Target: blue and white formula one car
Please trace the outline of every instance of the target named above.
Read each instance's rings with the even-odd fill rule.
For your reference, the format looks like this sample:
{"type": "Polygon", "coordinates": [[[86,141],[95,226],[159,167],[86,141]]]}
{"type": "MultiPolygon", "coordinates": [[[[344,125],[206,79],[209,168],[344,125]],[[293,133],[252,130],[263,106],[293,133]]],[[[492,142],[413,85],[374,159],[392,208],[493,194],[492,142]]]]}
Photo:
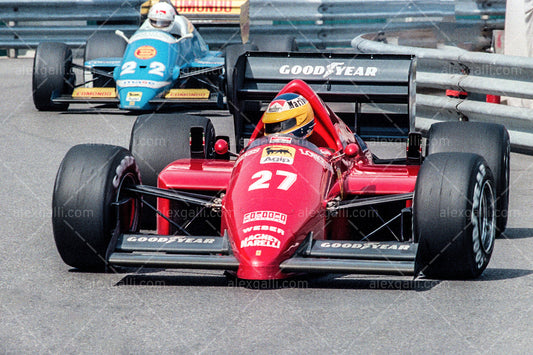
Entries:
{"type": "MultiPolygon", "coordinates": [[[[71,103],[83,103],[110,104],[126,110],[154,110],[168,104],[192,105],[199,104],[203,107],[222,105],[223,96],[220,90],[219,79],[223,73],[224,63],[222,52],[211,51],[191,22],[176,11],[175,4],[161,1],[152,6],[149,10],[147,19],[129,40],[121,31],[94,34],[86,43],[83,65],[75,64],[72,59],[72,52],[66,44],[53,42],[40,43],[36,51],[33,69],[33,98],[36,109],[44,111],[66,110],[71,103]],[[83,71],[83,79],[81,83],[77,82],[74,68],[83,71]]],[[[248,23],[248,2],[244,1],[233,1],[233,18],[228,18],[227,23],[248,23]]],[[[241,36],[247,41],[247,26],[241,26],[241,36]]],[[[206,12],[203,17],[215,16],[217,12],[206,12]]],[[[189,15],[189,11],[183,11],[189,15]]]]}

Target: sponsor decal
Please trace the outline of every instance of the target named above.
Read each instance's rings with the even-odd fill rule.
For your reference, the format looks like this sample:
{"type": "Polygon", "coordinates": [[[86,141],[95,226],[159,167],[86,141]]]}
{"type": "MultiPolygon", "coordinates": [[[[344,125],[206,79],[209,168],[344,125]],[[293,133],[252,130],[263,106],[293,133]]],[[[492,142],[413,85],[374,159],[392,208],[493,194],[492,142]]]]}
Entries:
{"type": "MultiPolygon", "coordinates": [[[[480,217],[478,213],[471,213],[471,222],[473,226],[472,235],[472,245],[476,263],[478,268],[481,268],[486,261],[487,257],[487,253],[489,253],[493,246],[494,240],[494,232],[487,237],[490,238],[490,244],[482,241],[479,232],[480,217]]],[[[482,163],[479,168],[476,178],[476,184],[474,190],[473,204],[472,209],[473,211],[480,208],[481,194],[483,193],[483,183],[486,173],[486,167],[482,163]]],[[[493,219],[487,222],[492,222],[494,228],[495,221],[493,216],[493,219]]]]}
{"type": "Polygon", "coordinates": [[[245,1],[223,0],[174,0],[173,2],[179,12],[177,13],[190,14],[239,14],[240,12],[239,8],[245,1]]]}
{"type": "Polygon", "coordinates": [[[282,236],[285,235],[285,231],[282,229],[274,226],[260,225],[256,225],[256,226],[244,228],[242,233],[247,233],[261,231],[267,231],[272,232],[278,234],[282,236]]]}
{"type": "Polygon", "coordinates": [[[275,248],[279,249],[281,244],[279,239],[278,239],[273,236],[266,234],[255,234],[247,237],[241,241],[241,248],[252,247],[266,247],[275,248]]]}
{"type": "Polygon", "coordinates": [[[171,89],[165,96],[166,99],[208,99],[210,95],[209,90],[205,89],[171,89]]]}
{"type": "Polygon", "coordinates": [[[128,92],[126,97],[126,101],[129,101],[131,106],[131,102],[137,102],[141,100],[142,98],[142,92],[128,92]]]}
{"type": "Polygon", "coordinates": [[[342,249],[357,249],[362,250],[369,249],[392,250],[410,250],[412,244],[385,244],[377,242],[360,243],[354,242],[320,242],[319,246],[323,248],[342,249]]]}
{"type": "Polygon", "coordinates": [[[102,88],[96,87],[98,88],[77,88],[73,90],[72,97],[75,98],[116,98],[116,92],[115,88],[102,88]]]}
{"type": "Polygon", "coordinates": [[[283,75],[303,75],[327,78],[331,76],[338,76],[353,77],[357,76],[362,77],[372,77],[376,76],[378,69],[377,67],[350,66],[346,66],[344,62],[333,62],[325,66],[319,65],[292,65],[294,66],[286,65],[280,66],[279,73],[283,75]]]}
{"type": "Polygon", "coordinates": [[[126,239],[127,242],[143,242],[156,243],[167,244],[171,243],[188,244],[213,244],[216,240],[213,238],[194,237],[174,236],[163,237],[159,236],[140,236],[142,237],[135,236],[131,236],[126,239]]]}
{"type": "Polygon", "coordinates": [[[150,59],[156,56],[157,52],[155,48],[151,46],[147,45],[145,45],[136,49],[134,53],[135,57],[136,57],[143,60],[150,59]]]}
{"type": "Polygon", "coordinates": [[[296,97],[290,100],[280,99],[272,101],[269,105],[266,112],[272,113],[273,112],[281,112],[283,111],[292,109],[303,106],[306,102],[301,96],[296,96],[296,97]]]}
{"type": "Polygon", "coordinates": [[[271,211],[253,211],[255,212],[245,213],[243,220],[243,224],[256,221],[267,221],[276,222],[285,225],[287,221],[287,215],[279,212],[271,211]]]}
{"type": "Polygon", "coordinates": [[[273,163],[279,163],[291,165],[293,164],[296,149],[292,147],[284,146],[273,145],[265,148],[263,150],[260,162],[260,164],[273,163]]]}
{"type": "Polygon", "coordinates": [[[286,144],[290,144],[292,143],[292,139],[291,137],[279,136],[273,136],[269,138],[269,143],[276,143],[280,144],[281,143],[286,144]]]}
{"type": "Polygon", "coordinates": [[[122,87],[144,87],[154,89],[162,88],[171,84],[171,82],[156,81],[150,80],[133,80],[127,79],[129,80],[117,80],[117,86],[122,87]]]}
{"type": "Polygon", "coordinates": [[[240,161],[249,156],[257,153],[262,149],[260,148],[253,148],[248,150],[240,156],[239,157],[236,162],[235,165],[237,165],[240,161]]]}
{"type": "Polygon", "coordinates": [[[332,169],[331,165],[327,163],[326,159],[318,154],[312,151],[300,148],[299,149],[300,153],[303,155],[308,156],[312,158],[326,169],[332,170],[332,169]]]}

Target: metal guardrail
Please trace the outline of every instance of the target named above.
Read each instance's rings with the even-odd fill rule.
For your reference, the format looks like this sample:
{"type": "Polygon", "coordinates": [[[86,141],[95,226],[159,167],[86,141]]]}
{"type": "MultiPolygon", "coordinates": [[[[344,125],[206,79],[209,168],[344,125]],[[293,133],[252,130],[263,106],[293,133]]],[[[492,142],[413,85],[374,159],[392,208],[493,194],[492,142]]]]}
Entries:
{"type": "MultiPolygon", "coordinates": [[[[285,35],[289,33],[296,36],[297,43],[302,47],[313,47],[320,48],[343,47],[349,48],[351,39],[356,35],[370,32],[436,27],[453,39],[453,32],[455,28],[468,27],[468,31],[461,31],[463,35],[479,36],[483,28],[502,28],[505,11],[505,0],[357,0],[353,1],[335,0],[250,0],[250,35],[259,34],[285,35]]],[[[0,48],[35,48],[41,41],[61,41],[73,46],[83,46],[87,38],[96,31],[120,29],[130,35],[137,27],[140,20],[139,9],[144,0],[17,0],[0,0],[0,43],[0,48]],[[2,21],[6,27],[1,27],[2,21]]],[[[208,43],[214,48],[239,41],[234,28],[216,26],[214,27],[202,27],[200,31],[208,43]]]]}
{"type": "Polygon", "coordinates": [[[60,41],[72,46],[83,46],[90,35],[99,30],[113,30],[118,29],[132,33],[138,28],[140,21],[139,7],[143,1],[103,0],[66,1],[56,0],[24,0],[12,1],[0,0],[0,23],[4,23],[5,27],[0,27],[0,48],[13,49],[22,49],[35,48],[41,41],[60,41]]]}
{"type": "Polygon", "coordinates": [[[515,107],[466,99],[459,99],[446,97],[443,90],[437,91],[435,95],[423,94],[434,89],[450,89],[472,93],[533,99],[533,58],[519,57],[488,53],[475,53],[455,48],[447,47],[440,49],[432,49],[401,46],[374,41],[375,35],[363,35],[352,39],[352,46],[360,53],[414,54],[418,57],[417,78],[416,128],[424,132],[428,130],[431,123],[438,121],[465,120],[501,123],[505,125],[509,131],[513,150],[533,154],[533,109],[522,107],[515,107]]]}

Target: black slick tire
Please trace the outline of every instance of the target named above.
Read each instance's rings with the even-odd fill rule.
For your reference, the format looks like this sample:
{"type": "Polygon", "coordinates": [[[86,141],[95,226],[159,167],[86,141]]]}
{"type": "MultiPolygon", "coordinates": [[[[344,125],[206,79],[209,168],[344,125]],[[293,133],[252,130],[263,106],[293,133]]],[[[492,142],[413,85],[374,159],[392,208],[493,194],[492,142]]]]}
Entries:
{"type": "Polygon", "coordinates": [[[83,144],[72,147],[67,153],[60,166],[56,177],[52,201],[53,211],[52,222],[55,242],[60,255],[66,264],[82,270],[104,270],[106,263],[106,255],[113,233],[119,228],[119,232],[136,231],[140,207],[140,200],[134,198],[124,199],[121,189],[124,183],[140,184],[139,172],[132,155],[124,148],[109,145],[93,144],[83,144]],[[111,204],[119,199],[129,201],[123,205],[127,210],[128,220],[123,220],[118,224],[119,209],[111,204]]]}
{"type": "Polygon", "coordinates": [[[68,103],[53,103],[53,99],[63,95],[72,93],[75,82],[75,77],[72,71],[72,53],[69,47],[65,43],[49,42],[43,42],[37,47],[33,63],[32,88],[33,101],[36,108],[41,111],[59,111],[68,109],[68,103]]]}
{"type": "MultiPolygon", "coordinates": [[[[84,63],[88,61],[100,58],[122,58],[124,54],[127,44],[125,40],[112,32],[96,32],[87,40],[84,55],[84,63]]],[[[93,84],[94,87],[115,87],[114,79],[93,74],[94,83],[93,84]]],[[[114,68],[106,68],[111,70],[114,68]]]]}
{"type": "Polygon", "coordinates": [[[442,152],[458,152],[473,153],[481,155],[487,162],[493,174],[496,188],[497,228],[497,237],[506,229],[508,216],[509,196],[510,166],[510,142],[509,135],[506,129],[503,125],[489,123],[471,122],[443,122],[434,124],[431,127],[428,134],[427,155],[442,152]]]}
{"type": "MultiPolygon", "coordinates": [[[[148,114],[139,116],[132,129],[130,144],[130,150],[135,158],[139,168],[143,184],[151,186],[157,186],[157,180],[160,172],[169,164],[178,159],[193,158],[214,158],[215,130],[210,120],[205,117],[173,113],[175,114],[148,114]],[[203,130],[205,146],[203,151],[192,157],[191,152],[191,135],[197,130],[203,130]]],[[[156,223],[156,213],[146,206],[142,208],[141,229],[155,229],[156,223]]],[[[155,207],[156,197],[144,196],[146,201],[155,207]]]]}
{"type": "Polygon", "coordinates": [[[286,52],[297,51],[298,47],[294,36],[283,36],[261,35],[254,35],[252,39],[253,44],[258,47],[258,50],[266,52],[286,52]]]}
{"type": "Polygon", "coordinates": [[[479,155],[468,153],[436,153],[427,157],[420,170],[416,183],[413,210],[413,231],[415,240],[419,243],[415,266],[415,275],[421,273],[430,278],[451,279],[466,279],[478,277],[488,265],[493,249],[496,232],[496,223],[494,189],[494,179],[486,161],[479,155]]]}

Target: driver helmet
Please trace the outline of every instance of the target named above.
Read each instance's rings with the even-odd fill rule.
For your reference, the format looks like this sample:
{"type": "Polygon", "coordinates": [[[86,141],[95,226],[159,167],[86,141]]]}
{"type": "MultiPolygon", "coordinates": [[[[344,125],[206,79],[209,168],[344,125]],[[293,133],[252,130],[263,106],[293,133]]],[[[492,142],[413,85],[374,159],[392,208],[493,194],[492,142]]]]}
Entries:
{"type": "Polygon", "coordinates": [[[264,125],[265,135],[268,135],[277,133],[286,134],[290,133],[299,138],[306,138],[310,136],[313,130],[315,124],[314,117],[314,113],[310,103],[303,96],[293,93],[286,93],[276,97],[269,105],[261,119],[264,125]]]}
{"type": "Polygon", "coordinates": [[[149,11],[148,18],[152,26],[156,28],[162,29],[169,28],[174,20],[174,17],[176,14],[175,10],[171,4],[165,3],[160,2],[151,7],[149,11]]]}

